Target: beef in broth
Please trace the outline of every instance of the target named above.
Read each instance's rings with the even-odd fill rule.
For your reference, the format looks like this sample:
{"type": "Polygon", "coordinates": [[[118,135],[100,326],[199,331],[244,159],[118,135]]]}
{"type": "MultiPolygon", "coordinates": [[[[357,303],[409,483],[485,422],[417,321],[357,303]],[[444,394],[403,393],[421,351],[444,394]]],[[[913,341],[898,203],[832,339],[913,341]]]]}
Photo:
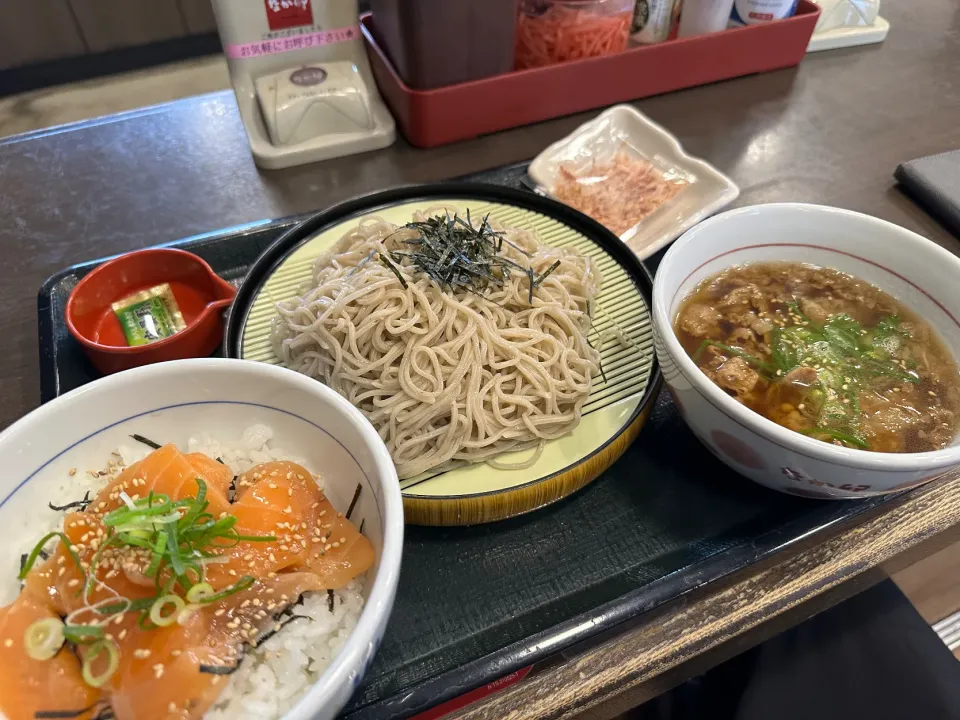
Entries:
{"type": "Polygon", "coordinates": [[[676,334],[689,356],[714,383],[745,406],[789,429],[842,446],[885,452],[905,453],[938,450],[951,444],[957,432],[960,409],[960,373],[956,362],[930,325],[889,295],[854,277],[834,270],[798,263],[758,263],[733,268],[706,280],[684,300],[675,322],[676,334]]]}

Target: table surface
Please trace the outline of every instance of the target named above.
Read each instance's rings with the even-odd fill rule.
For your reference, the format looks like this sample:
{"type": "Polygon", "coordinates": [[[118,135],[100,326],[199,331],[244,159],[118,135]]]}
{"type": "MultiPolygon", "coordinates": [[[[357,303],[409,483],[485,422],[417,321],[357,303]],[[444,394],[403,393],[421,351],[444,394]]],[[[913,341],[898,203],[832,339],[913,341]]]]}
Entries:
{"type": "MultiPolygon", "coordinates": [[[[0,335],[5,341],[0,360],[0,428],[37,406],[39,398],[35,296],[44,279],[67,265],[242,223],[323,208],[345,198],[399,184],[439,180],[528,159],[598,111],[547,122],[425,152],[400,141],[385,150],[282,171],[260,171],[254,166],[232,94],[224,92],[92,121],[0,140],[0,335]]],[[[636,106],[676,135],[688,152],[706,159],[735,180],[742,190],[738,205],[783,201],[824,203],[869,213],[917,231],[960,255],[960,243],[895,188],[891,173],[901,161],[960,147],[960,74],[960,5],[954,0],[884,0],[883,11],[893,28],[883,45],[811,54],[798,68],[738,79],[640,101],[636,106]]],[[[656,642],[670,646],[673,660],[658,656],[658,673],[756,624],[758,607],[773,615],[910,547],[960,520],[960,489],[949,483],[932,486],[856,526],[736,582],[750,583],[754,593],[752,621],[741,617],[704,634],[681,633],[668,642],[669,623],[659,619],[656,642]],[[876,544],[866,555],[848,542],[874,531],[876,544]],[[781,578],[797,573],[796,595],[787,603],[781,578]],[[822,554],[831,541],[840,543],[829,556],[822,554]]],[[[623,662],[610,665],[609,676],[557,675],[555,689],[568,687],[570,692],[535,697],[521,685],[497,696],[498,710],[530,716],[565,713],[649,679],[650,672],[623,662]]],[[[630,646],[620,637],[619,652],[630,647],[635,658],[654,641],[647,626],[630,646]]],[[[733,582],[695,597],[705,607],[738,586],[733,582]]],[[[662,610],[676,622],[693,617],[688,606],[662,610]]],[[[607,657],[623,657],[607,648],[607,657]]]]}

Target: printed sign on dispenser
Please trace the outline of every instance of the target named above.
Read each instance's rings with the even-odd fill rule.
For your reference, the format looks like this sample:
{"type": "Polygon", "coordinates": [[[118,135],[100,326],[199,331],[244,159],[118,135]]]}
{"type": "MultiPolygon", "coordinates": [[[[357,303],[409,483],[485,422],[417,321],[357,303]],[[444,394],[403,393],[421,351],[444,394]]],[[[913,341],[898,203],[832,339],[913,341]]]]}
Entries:
{"type": "Polygon", "coordinates": [[[264,0],[269,27],[271,31],[311,25],[313,24],[313,14],[311,6],[311,0],[264,0]]]}

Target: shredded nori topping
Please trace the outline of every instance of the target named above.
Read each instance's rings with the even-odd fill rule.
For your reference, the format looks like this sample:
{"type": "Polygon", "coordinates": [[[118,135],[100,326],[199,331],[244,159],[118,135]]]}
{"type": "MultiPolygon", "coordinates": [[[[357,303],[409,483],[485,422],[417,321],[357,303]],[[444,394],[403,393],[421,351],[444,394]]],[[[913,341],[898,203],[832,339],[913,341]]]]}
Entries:
{"type": "Polygon", "coordinates": [[[130,437],[137,441],[154,449],[158,449],[162,447],[161,445],[141,435],[137,434],[132,434],[130,437]]]}
{"type": "MultiPolygon", "coordinates": [[[[34,712],[34,718],[37,720],[52,720],[64,718],[73,718],[78,717],[92,710],[99,702],[78,710],[42,710],[34,712]]],[[[101,718],[98,714],[97,719],[101,718]]],[[[111,714],[112,717],[112,709],[111,714]]]]}
{"type": "Polygon", "coordinates": [[[362,491],[362,485],[358,483],[356,489],[345,516],[349,521],[351,515],[354,510],[362,491]]]}
{"type": "MultiPolygon", "coordinates": [[[[27,553],[22,553],[20,559],[20,573],[22,574],[24,568],[26,564],[29,554],[27,553]]],[[[50,558],[49,554],[45,551],[41,549],[38,554],[44,561],[50,558]]]]}
{"type": "Polygon", "coordinates": [[[234,665],[205,665],[201,664],[199,667],[199,672],[214,675],[230,675],[237,671],[241,667],[241,662],[238,662],[234,665]]]}
{"type": "Polygon", "coordinates": [[[48,507],[52,510],[57,511],[65,511],[77,508],[83,511],[92,501],[90,498],[90,492],[86,491],[82,500],[74,501],[61,506],[54,505],[53,503],[48,503],[48,507]]]}
{"type": "Polygon", "coordinates": [[[397,276],[404,288],[408,285],[398,267],[407,262],[447,291],[461,290],[480,295],[489,289],[502,287],[514,270],[527,276],[529,283],[529,303],[533,303],[533,290],[560,265],[559,259],[538,277],[530,267],[525,267],[500,254],[505,242],[526,257],[530,255],[507,239],[502,231],[494,231],[489,222],[489,216],[485,216],[478,229],[473,226],[468,209],[465,220],[456,215],[437,216],[406,224],[403,229],[415,231],[415,237],[402,241],[410,249],[392,251],[385,255],[380,252],[380,262],[397,276]]]}
{"type": "Polygon", "coordinates": [[[279,627],[271,630],[255,639],[254,646],[257,646],[262,644],[271,638],[292,622],[301,619],[311,619],[307,616],[297,615],[292,615],[284,619],[278,621],[279,627]]]}

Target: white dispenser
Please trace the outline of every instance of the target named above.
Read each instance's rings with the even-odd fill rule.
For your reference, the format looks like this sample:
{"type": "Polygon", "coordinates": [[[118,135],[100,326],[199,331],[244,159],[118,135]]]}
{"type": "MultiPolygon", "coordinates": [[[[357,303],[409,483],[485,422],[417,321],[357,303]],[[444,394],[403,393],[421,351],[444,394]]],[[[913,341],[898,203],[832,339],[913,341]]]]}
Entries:
{"type": "Polygon", "coordinates": [[[395,140],[395,123],[379,96],[359,33],[357,0],[214,0],[215,14],[239,109],[257,165],[270,170],[386,147],[395,140]]]}
{"type": "Polygon", "coordinates": [[[888,33],[890,25],[879,13],[881,0],[814,0],[821,8],[821,15],[808,47],[808,52],[883,42],[888,33]]]}

